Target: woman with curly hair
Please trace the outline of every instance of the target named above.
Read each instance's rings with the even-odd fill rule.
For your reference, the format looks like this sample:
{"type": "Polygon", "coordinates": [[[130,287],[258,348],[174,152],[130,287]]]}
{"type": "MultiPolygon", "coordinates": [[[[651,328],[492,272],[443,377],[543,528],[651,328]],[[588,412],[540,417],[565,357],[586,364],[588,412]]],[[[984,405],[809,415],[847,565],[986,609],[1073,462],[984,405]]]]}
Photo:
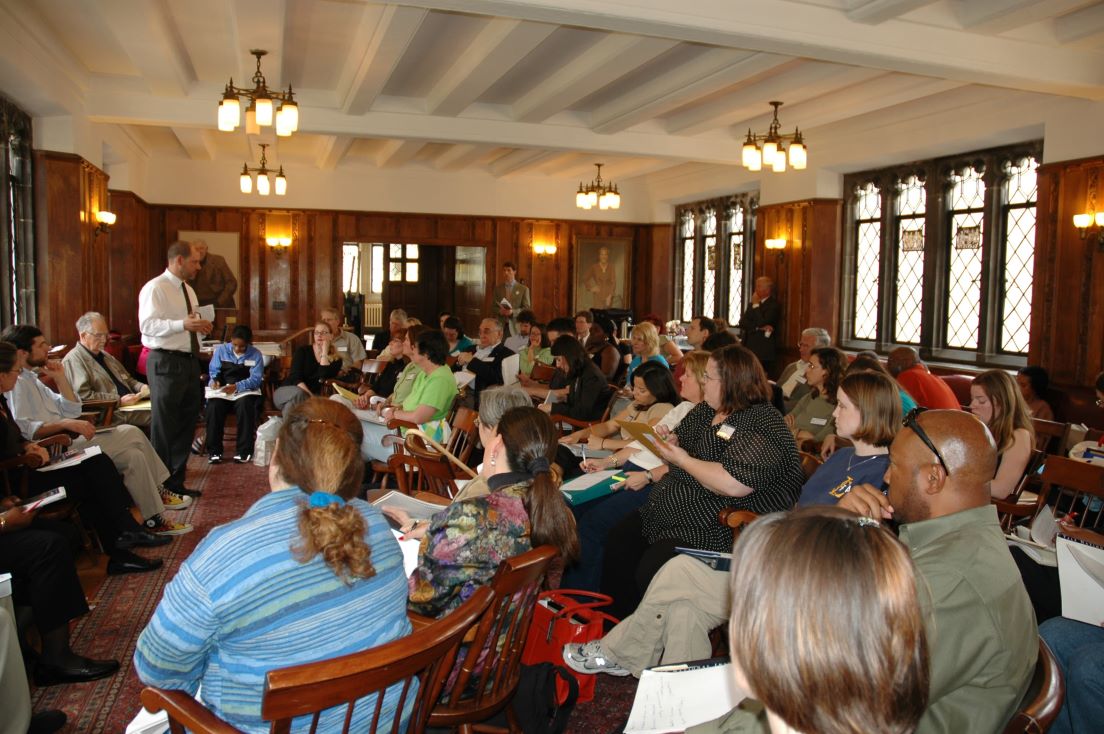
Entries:
{"type": "MultiPolygon", "coordinates": [[[[137,644],[134,660],[137,675],[147,685],[195,693],[202,683],[204,703],[220,717],[243,732],[268,732],[261,716],[261,700],[267,671],[332,658],[377,646],[409,634],[411,628],[406,613],[406,585],[401,552],[380,512],[357,498],[365,467],[360,455],[361,425],[349,409],[334,401],[312,398],[292,408],[280,431],[268,475],[272,492],[255,503],[241,518],[213,530],[181,566],[137,644]]],[[[367,729],[374,707],[362,701],[353,714],[353,729],[367,729]]],[[[345,709],[332,709],[322,714],[319,730],[340,729],[345,709]]],[[[382,704],[388,718],[399,703],[399,690],[391,690],[382,704]]],[[[408,715],[412,697],[404,703],[408,715]]]]}

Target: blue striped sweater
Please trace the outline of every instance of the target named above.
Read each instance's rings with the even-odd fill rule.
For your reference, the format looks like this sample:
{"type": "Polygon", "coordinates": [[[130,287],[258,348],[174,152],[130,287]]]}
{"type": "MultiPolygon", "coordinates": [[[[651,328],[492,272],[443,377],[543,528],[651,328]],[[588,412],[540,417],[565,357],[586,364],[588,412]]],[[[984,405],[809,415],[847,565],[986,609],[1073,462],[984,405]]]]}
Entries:
{"type": "MultiPolygon", "coordinates": [[[[239,519],[211,531],[168,584],[156,612],[139,639],[133,661],[138,676],[145,684],[194,693],[201,682],[204,703],[226,721],[247,732],[268,732],[259,715],[266,671],[282,667],[325,659],[375,647],[411,632],[406,612],[407,585],[399,548],[382,515],[364,501],[352,501],[365,517],[375,576],[346,585],[317,557],[303,565],[293,557],[289,547],[298,539],[297,512],[306,495],[296,488],[273,492],[259,500],[239,519]]],[[[338,728],[344,708],[330,710],[320,723],[320,732],[338,728]]],[[[355,708],[353,731],[363,728],[371,708],[362,703],[355,708]]],[[[389,716],[397,696],[390,693],[382,715],[389,716]]],[[[293,732],[306,728],[307,718],[296,719],[293,732]]]]}

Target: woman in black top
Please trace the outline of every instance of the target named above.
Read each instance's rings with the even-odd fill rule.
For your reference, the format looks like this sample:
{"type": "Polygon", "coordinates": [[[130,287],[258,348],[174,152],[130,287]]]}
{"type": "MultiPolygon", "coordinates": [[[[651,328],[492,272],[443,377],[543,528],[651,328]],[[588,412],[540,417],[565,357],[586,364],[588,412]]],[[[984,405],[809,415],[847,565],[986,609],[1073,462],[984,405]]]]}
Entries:
{"type": "Polygon", "coordinates": [[[565,334],[558,337],[551,348],[556,368],[566,375],[568,393],[564,402],[540,405],[541,409],[554,415],[562,415],[578,420],[589,421],[599,419],[604,412],[606,405],[602,398],[606,395],[609,385],[605,377],[594,363],[588,357],[580,343],[573,336],[565,334]]]}
{"type": "Polygon", "coordinates": [[[796,444],[780,413],[770,404],[771,388],[758,359],[743,346],[734,345],[715,351],[706,365],[704,400],[686,416],[658,449],[671,469],[655,486],[643,508],[627,517],[607,536],[602,583],[603,590],[615,598],[613,614],[622,618],[633,611],[656,571],[676,553],[675,548],[681,546],[721,552],[732,551],[732,531],[719,523],[718,513],[727,507],[760,514],[791,509],[799,496],[804,479],[796,444]]]}
{"type": "Polygon", "coordinates": [[[587,341],[586,350],[608,381],[613,381],[620,366],[621,356],[616,346],[615,336],[616,328],[612,320],[605,316],[596,316],[590,328],[590,336],[587,341]]]}
{"type": "Polygon", "coordinates": [[[315,395],[320,395],[323,381],[336,378],[342,370],[342,362],[336,348],[333,343],[334,336],[328,324],[319,320],[314,326],[311,343],[298,348],[294,352],[288,376],[274,394],[274,405],[286,417],[291,408],[315,395]]]}

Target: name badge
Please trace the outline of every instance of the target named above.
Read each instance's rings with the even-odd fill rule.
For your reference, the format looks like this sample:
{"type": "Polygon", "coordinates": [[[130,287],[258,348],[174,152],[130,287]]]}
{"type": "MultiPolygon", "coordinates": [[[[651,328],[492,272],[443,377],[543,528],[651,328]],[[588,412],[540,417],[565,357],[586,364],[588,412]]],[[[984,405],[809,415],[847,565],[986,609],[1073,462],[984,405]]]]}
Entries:
{"type": "Polygon", "coordinates": [[[243,364],[248,367],[252,367],[256,365],[256,361],[254,360],[245,360],[243,364]]]}
{"type": "Polygon", "coordinates": [[[760,304],[758,303],[753,303],[751,307],[756,309],[759,308],[760,304]]]}
{"type": "Polygon", "coordinates": [[[339,352],[348,352],[349,348],[346,346],[340,346],[337,348],[339,352]]]}
{"type": "Polygon", "coordinates": [[[827,425],[828,421],[826,418],[810,418],[810,424],[818,426],[823,426],[827,425]]]}
{"type": "Polygon", "coordinates": [[[795,377],[796,382],[800,383],[801,384],[805,384],[807,381],[806,377],[803,375],[799,375],[795,377]]]}
{"type": "Polygon", "coordinates": [[[730,425],[721,425],[716,432],[717,436],[722,439],[727,440],[731,439],[736,429],[730,425]]]}

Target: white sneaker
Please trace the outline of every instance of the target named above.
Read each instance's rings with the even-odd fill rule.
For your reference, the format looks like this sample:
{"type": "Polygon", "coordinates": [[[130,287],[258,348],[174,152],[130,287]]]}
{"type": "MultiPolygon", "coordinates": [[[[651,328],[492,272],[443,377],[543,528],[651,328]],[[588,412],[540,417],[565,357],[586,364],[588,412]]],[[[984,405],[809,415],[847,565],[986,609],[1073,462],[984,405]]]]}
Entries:
{"type": "Polygon", "coordinates": [[[581,644],[574,643],[563,646],[563,660],[570,668],[576,672],[584,674],[606,673],[614,676],[623,677],[631,674],[629,670],[623,668],[606,657],[601,645],[601,639],[581,644]]]}
{"type": "Polygon", "coordinates": [[[193,502],[193,498],[175,493],[169,490],[163,488],[159,491],[166,511],[178,511],[183,510],[191,506],[193,502]]]}

